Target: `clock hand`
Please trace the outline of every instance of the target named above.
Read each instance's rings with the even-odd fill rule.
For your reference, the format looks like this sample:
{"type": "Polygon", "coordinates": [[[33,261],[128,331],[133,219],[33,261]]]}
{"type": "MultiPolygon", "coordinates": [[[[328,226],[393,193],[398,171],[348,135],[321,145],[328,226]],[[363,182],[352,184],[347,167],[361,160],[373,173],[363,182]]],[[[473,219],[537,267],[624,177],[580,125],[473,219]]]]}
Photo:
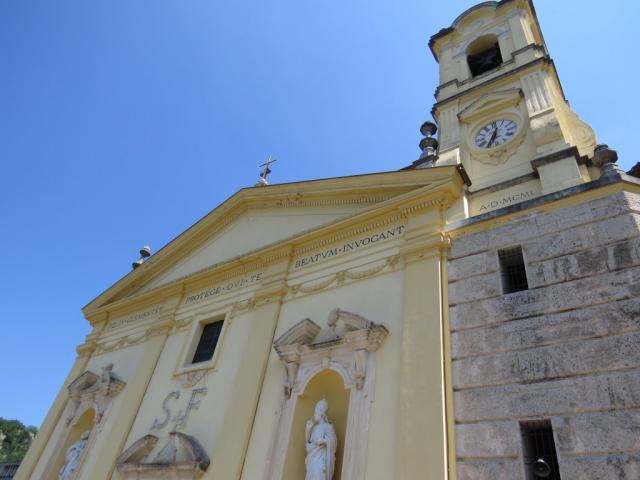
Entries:
{"type": "Polygon", "coordinates": [[[492,135],[487,145],[487,148],[491,147],[496,138],[498,130],[497,127],[495,127],[492,135]]]}

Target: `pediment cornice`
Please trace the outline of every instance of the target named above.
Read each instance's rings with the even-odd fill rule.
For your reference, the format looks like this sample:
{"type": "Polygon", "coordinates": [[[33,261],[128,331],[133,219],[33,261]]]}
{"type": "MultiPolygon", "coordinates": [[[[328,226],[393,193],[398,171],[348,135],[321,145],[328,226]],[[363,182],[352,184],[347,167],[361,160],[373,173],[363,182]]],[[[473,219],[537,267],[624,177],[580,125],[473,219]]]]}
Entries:
{"type": "Polygon", "coordinates": [[[123,308],[130,309],[129,304],[138,303],[150,303],[170,292],[181,291],[214,281],[222,281],[263,269],[271,263],[374,228],[393,222],[421,208],[446,207],[462,193],[463,183],[454,167],[441,167],[417,171],[408,171],[308,182],[301,184],[288,184],[242,190],[162,249],[141,266],[131,272],[88,304],[82,311],[88,319],[99,318],[105,312],[123,308]],[[160,273],[168,268],[217,230],[225,228],[252,205],[268,206],[281,201],[282,208],[301,208],[312,204],[316,206],[325,200],[328,204],[362,201],[362,197],[375,202],[369,207],[344,219],[308,230],[217,264],[211,265],[146,292],[139,292],[140,288],[160,273]],[[296,199],[296,194],[300,194],[306,200],[296,199]],[[309,184],[315,184],[316,190],[311,190],[309,184]],[[364,191],[365,197],[357,196],[364,191]],[[324,188],[318,189],[319,183],[324,188]]]}

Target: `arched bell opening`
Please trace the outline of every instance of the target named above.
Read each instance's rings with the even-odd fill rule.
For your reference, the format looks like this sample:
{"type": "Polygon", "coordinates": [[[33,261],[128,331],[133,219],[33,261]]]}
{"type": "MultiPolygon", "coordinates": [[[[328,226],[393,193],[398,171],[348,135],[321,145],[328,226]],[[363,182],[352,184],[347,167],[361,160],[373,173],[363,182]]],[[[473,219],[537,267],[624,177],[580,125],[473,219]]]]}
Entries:
{"type": "Polygon", "coordinates": [[[473,41],[466,49],[467,61],[472,77],[475,77],[498,67],[503,63],[503,59],[497,36],[493,34],[489,34],[480,37],[473,41]]]}
{"type": "MultiPolygon", "coordinates": [[[[96,417],[96,411],[92,408],[87,408],[87,410],[80,415],[75,423],[69,428],[68,433],[63,445],[58,452],[53,467],[49,473],[49,480],[58,480],[60,477],[60,471],[67,462],[67,453],[70,447],[77,442],[84,436],[85,437],[85,446],[88,441],[88,436],[91,432],[94,426],[96,417]]],[[[81,461],[86,454],[86,448],[78,454],[77,467],[73,476],[77,476],[81,461]]]]}
{"type": "Polygon", "coordinates": [[[316,374],[307,384],[302,394],[297,397],[284,468],[283,480],[301,480],[305,478],[306,470],[305,466],[306,450],[305,428],[307,420],[313,418],[315,405],[323,398],[327,400],[329,407],[328,413],[329,421],[333,424],[338,441],[336,452],[336,462],[333,480],[341,480],[341,476],[346,438],[346,433],[349,409],[350,391],[345,386],[342,376],[336,371],[329,369],[325,369],[316,374]]]}

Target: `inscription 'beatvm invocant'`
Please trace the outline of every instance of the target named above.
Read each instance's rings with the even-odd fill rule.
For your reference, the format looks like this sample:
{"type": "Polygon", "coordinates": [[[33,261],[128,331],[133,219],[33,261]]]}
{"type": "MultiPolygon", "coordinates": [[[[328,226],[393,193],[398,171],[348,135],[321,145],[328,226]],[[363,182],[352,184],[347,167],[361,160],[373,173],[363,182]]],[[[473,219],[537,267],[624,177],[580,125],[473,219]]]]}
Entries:
{"type": "Polygon", "coordinates": [[[362,238],[345,243],[343,245],[328,249],[324,251],[297,259],[294,264],[294,269],[297,269],[316,264],[321,261],[335,257],[358,249],[372,244],[402,236],[405,226],[399,225],[367,236],[362,238]]]}

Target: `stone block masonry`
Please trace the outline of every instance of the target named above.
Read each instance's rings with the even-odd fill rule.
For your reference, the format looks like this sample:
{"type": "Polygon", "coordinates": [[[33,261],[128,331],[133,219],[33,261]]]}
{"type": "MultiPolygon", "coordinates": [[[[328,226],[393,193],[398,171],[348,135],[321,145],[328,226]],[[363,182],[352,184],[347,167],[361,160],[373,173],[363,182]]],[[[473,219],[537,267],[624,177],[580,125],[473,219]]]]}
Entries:
{"type": "Polygon", "coordinates": [[[519,421],[543,418],[551,419],[562,479],[610,479],[637,480],[640,476],[640,216],[640,196],[625,192],[557,210],[527,214],[487,230],[457,237],[453,241],[448,263],[453,387],[458,480],[525,479],[519,421]],[[498,250],[515,246],[522,246],[529,290],[502,295],[498,250]]]}

